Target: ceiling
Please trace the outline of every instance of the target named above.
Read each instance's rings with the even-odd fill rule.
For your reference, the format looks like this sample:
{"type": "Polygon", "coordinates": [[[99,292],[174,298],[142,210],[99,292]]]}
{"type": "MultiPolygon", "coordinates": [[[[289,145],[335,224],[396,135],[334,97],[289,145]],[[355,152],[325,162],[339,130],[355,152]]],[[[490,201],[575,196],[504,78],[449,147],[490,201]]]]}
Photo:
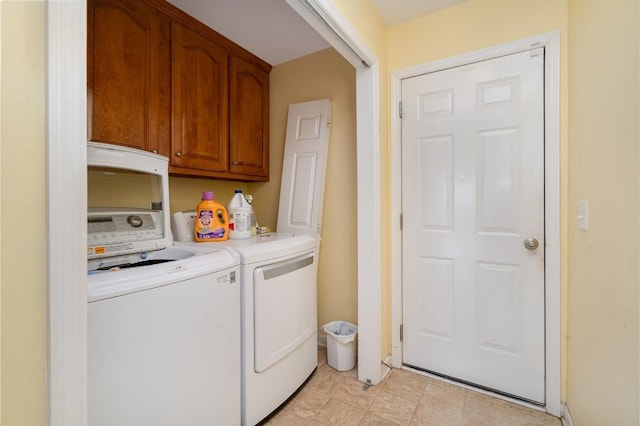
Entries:
{"type": "MultiPolygon", "coordinates": [[[[277,65],[329,47],[328,43],[321,37],[283,0],[216,0],[212,1],[194,0],[168,0],[168,1],[272,65],[277,65]]],[[[386,25],[393,25],[461,3],[467,0],[369,0],[379,12],[386,25]]]]}

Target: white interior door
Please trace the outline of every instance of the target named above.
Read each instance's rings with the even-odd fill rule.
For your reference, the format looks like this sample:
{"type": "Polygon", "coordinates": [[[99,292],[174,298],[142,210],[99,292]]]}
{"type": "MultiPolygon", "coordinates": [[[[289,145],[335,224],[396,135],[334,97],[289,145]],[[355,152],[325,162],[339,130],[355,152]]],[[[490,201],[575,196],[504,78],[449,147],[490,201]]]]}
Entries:
{"type": "Polygon", "coordinates": [[[544,51],[542,48],[402,80],[403,345],[403,363],[468,383],[539,403],[545,402],[544,245],[544,91],[543,79],[544,51]]]}

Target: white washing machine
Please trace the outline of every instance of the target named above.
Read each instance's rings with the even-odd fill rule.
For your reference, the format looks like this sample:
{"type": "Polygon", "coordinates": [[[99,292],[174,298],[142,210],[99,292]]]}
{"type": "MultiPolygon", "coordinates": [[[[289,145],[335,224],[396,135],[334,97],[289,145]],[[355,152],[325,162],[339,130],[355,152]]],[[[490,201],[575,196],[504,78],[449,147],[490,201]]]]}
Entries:
{"type": "Polygon", "coordinates": [[[184,247],[173,244],[167,212],[161,206],[169,206],[166,158],[140,151],[90,143],[88,162],[90,168],[89,187],[90,210],[88,216],[88,416],[90,426],[190,425],[241,424],[241,286],[238,254],[215,243],[184,247]],[[127,203],[142,203],[132,207],[95,206],[112,204],[111,198],[127,203]]]}
{"type": "Polygon", "coordinates": [[[150,257],[190,256],[183,259],[151,265],[89,275],[88,334],[88,402],[89,424],[93,426],[188,425],[239,424],[241,409],[240,273],[237,255],[226,250],[166,248],[158,253],[150,253],[150,257]]]}

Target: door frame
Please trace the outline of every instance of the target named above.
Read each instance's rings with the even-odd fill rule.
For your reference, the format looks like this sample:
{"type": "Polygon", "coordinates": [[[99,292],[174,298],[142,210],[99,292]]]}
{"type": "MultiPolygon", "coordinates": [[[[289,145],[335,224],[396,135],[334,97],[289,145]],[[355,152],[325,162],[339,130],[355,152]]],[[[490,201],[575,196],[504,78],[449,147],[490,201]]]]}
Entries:
{"type": "Polygon", "coordinates": [[[381,229],[380,178],[380,100],[379,85],[381,69],[380,62],[376,55],[331,0],[285,0],[293,9],[355,68],[356,87],[357,215],[358,325],[359,323],[357,352],[358,364],[358,379],[363,382],[368,381],[374,385],[380,383],[389,369],[381,362],[380,351],[382,344],[382,313],[381,308],[382,292],[382,276],[380,267],[370,267],[381,263],[381,238],[379,233],[370,231],[374,229],[381,229]]]}
{"type": "Polygon", "coordinates": [[[391,266],[392,366],[401,369],[403,356],[399,330],[402,322],[402,238],[399,220],[401,213],[402,188],[401,175],[401,123],[399,112],[402,79],[408,78],[541,47],[545,48],[544,78],[545,138],[544,146],[545,188],[545,285],[545,408],[548,413],[558,416],[562,414],[561,399],[561,352],[560,339],[561,327],[560,304],[561,290],[560,259],[560,31],[554,31],[536,36],[404,69],[393,71],[391,75],[391,150],[390,168],[391,188],[390,216],[398,225],[392,226],[390,239],[391,266]]]}
{"type": "Polygon", "coordinates": [[[87,238],[86,151],[87,133],[86,48],[87,0],[60,1],[46,0],[47,98],[47,190],[48,319],[47,412],[47,426],[83,426],[87,424],[87,278],[86,246],[87,238]]]}

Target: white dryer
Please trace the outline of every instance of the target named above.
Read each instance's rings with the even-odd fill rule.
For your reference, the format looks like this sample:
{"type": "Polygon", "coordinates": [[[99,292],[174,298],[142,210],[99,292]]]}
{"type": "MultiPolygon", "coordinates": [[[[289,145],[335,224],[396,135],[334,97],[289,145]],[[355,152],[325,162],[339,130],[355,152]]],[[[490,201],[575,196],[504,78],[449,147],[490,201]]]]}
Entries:
{"type": "Polygon", "coordinates": [[[242,425],[255,425],[274,411],[302,386],[317,367],[317,271],[316,240],[309,235],[267,234],[253,237],[249,240],[228,241],[228,245],[240,254],[242,285],[242,348],[243,354],[242,425]]]}
{"type": "Polygon", "coordinates": [[[238,254],[214,243],[188,247],[174,245],[169,227],[167,159],[147,152],[89,142],[88,153],[89,179],[88,247],[88,419],[91,426],[190,425],[239,424],[241,420],[241,340],[240,271],[238,254]],[[114,207],[114,203],[123,203],[128,207],[114,207]]]}

